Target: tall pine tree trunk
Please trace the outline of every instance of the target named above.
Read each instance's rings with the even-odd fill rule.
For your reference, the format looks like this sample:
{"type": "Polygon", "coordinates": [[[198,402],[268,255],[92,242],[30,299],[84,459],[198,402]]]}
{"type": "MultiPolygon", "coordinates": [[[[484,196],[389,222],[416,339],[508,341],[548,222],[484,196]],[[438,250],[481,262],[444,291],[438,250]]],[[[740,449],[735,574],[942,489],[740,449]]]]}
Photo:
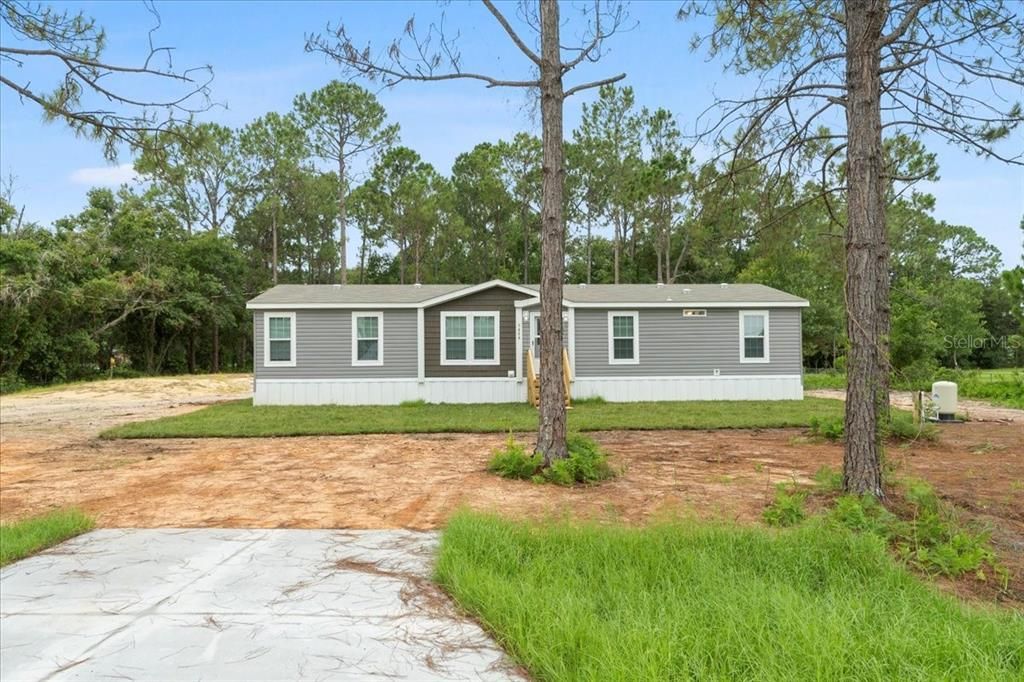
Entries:
{"type": "Polygon", "coordinates": [[[845,239],[846,251],[846,281],[847,331],[849,340],[847,397],[845,419],[844,488],[849,492],[883,497],[881,466],[882,446],[880,432],[881,405],[887,404],[887,382],[882,383],[880,369],[886,362],[883,337],[888,327],[888,269],[884,198],[880,95],[881,32],[886,20],[886,0],[847,0],[846,5],[846,54],[848,157],[848,213],[845,239]]]}
{"type": "Polygon", "coordinates": [[[278,260],[278,236],[277,213],[277,207],[276,204],[272,213],[272,280],[275,285],[278,283],[278,273],[279,269],[278,260]]]}
{"type": "Polygon", "coordinates": [[[559,35],[559,8],[557,0],[540,0],[541,57],[540,82],[543,152],[541,270],[540,285],[540,327],[541,347],[539,424],[537,449],[543,456],[545,465],[567,456],[566,435],[566,415],[562,379],[562,300],[564,276],[564,246],[563,199],[564,179],[563,154],[563,108],[564,102],[559,35]]]}
{"type": "MultiPolygon", "coordinates": [[[[338,194],[339,233],[339,244],[340,252],[339,256],[340,274],[340,284],[347,284],[347,214],[346,216],[345,177],[346,167],[344,155],[339,151],[338,166],[339,179],[338,194]]],[[[339,149],[344,149],[343,145],[339,145],[339,149]]]]}
{"type": "Polygon", "coordinates": [[[521,201],[521,220],[523,232],[523,284],[529,283],[529,249],[530,239],[528,221],[528,207],[524,198],[521,201]]]}
{"type": "Polygon", "coordinates": [[[212,346],[211,369],[213,373],[220,373],[220,345],[219,322],[215,320],[213,321],[212,338],[212,346]]]}

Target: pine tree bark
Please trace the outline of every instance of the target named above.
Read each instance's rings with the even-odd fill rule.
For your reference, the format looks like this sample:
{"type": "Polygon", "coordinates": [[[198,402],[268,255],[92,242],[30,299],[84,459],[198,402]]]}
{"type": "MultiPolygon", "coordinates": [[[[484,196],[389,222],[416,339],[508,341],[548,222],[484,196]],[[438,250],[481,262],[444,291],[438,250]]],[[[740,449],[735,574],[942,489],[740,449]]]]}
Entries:
{"type": "Polygon", "coordinates": [[[563,114],[564,96],[559,34],[559,8],[557,0],[540,0],[541,59],[540,77],[541,111],[543,135],[542,222],[540,296],[540,417],[536,451],[542,454],[545,465],[567,456],[566,435],[566,415],[562,379],[562,300],[564,276],[564,238],[563,194],[564,186],[563,144],[563,114]]]}
{"type": "Polygon", "coordinates": [[[340,272],[340,284],[347,284],[347,224],[345,186],[345,176],[346,168],[345,159],[343,154],[344,144],[339,144],[338,171],[339,175],[338,198],[339,226],[340,233],[339,238],[339,242],[340,252],[339,256],[340,272]]]}
{"type": "Polygon", "coordinates": [[[882,446],[880,432],[881,406],[888,403],[887,382],[880,379],[887,374],[884,339],[888,326],[888,263],[885,215],[880,97],[881,36],[887,13],[887,0],[847,0],[846,5],[846,56],[848,160],[848,214],[845,238],[846,254],[845,292],[849,343],[847,396],[845,418],[844,489],[849,492],[884,497],[881,470],[882,446]]]}
{"type": "Polygon", "coordinates": [[[220,346],[219,323],[216,321],[213,322],[212,355],[211,362],[211,372],[216,373],[220,373],[220,346]]]}
{"type": "Polygon", "coordinates": [[[278,237],[277,214],[277,208],[276,205],[272,213],[272,281],[275,286],[278,282],[278,272],[279,268],[278,261],[278,237]]]}

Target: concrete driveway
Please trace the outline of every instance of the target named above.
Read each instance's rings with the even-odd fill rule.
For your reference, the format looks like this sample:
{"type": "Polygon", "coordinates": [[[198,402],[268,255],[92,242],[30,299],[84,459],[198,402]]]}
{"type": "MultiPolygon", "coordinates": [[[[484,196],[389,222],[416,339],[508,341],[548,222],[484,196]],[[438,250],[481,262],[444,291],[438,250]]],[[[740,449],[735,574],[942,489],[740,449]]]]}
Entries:
{"type": "Polygon", "coordinates": [[[417,680],[520,679],[498,648],[477,625],[459,615],[449,600],[427,580],[437,535],[405,531],[152,529],[148,530],[97,530],[0,571],[0,676],[3,680],[104,679],[362,680],[376,677],[417,680]]]}

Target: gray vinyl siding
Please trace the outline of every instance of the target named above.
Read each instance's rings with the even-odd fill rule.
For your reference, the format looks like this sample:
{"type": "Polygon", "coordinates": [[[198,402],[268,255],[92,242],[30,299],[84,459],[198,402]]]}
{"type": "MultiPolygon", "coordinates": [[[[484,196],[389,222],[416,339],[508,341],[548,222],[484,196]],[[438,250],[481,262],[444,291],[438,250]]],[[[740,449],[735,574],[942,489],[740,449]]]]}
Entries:
{"type": "Polygon", "coordinates": [[[264,310],[254,311],[255,379],[322,379],[417,378],[417,309],[388,309],[383,311],[383,366],[352,366],[352,309],[316,309],[291,311],[284,309],[278,312],[296,312],[296,367],[264,367],[264,310]]]}
{"type": "Polygon", "coordinates": [[[739,309],[707,309],[707,317],[683,317],[682,309],[638,309],[639,364],[608,364],[608,309],[575,309],[575,343],[576,377],[628,376],[711,376],[717,368],[721,375],[783,375],[802,374],[801,311],[796,308],[771,308],[767,306],[756,310],[768,310],[769,363],[740,363],[739,309]]]}
{"type": "Polygon", "coordinates": [[[489,289],[424,309],[424,319],[425,377],[433,378],[507,377],[516,367],[516,316],[515,301],[531,297],[496,285],[489,289]],[[441,353],[440,319],[442,311],[481,312],[497,311],[499,315],[499,365],[441,365],[441,353]]]}

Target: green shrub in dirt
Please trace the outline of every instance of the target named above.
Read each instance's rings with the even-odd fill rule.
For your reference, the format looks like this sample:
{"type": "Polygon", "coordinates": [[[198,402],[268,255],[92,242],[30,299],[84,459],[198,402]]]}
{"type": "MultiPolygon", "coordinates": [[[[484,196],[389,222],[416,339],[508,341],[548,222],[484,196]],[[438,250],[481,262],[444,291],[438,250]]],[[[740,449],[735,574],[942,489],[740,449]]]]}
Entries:
{"type": "Polygon", "coordinates": [[[824,491],[837,491],[842,489],[843,481],[843,473],[827,465],[823,465],[815,473],[813,477],[818,488],[824,491]]]}
{"type": "Polygon", "coordinates": [[[548,482],[566,486],[596,483],[613,477],[615,473],[609,465],[605,454],[593,440],[578,434],[570,434],[567,439],[568,457],[554,462],[547,468],[542,467],[542,457],[538,454],[527,453],[526,448],[510,434],[504,446],[494,451],[488,465],[488,470],[505,478],[524,480],[531,480],[538,483],[548,482]]]}
{"type": "Polygon", "coordinates": [[[542,459],[538,454],[527,453],[525,447],[516,441],[510,432],[504,446],[494,451],[487,467],[488,471],[508,479],[530,480],[541,467],[542,459]]]}
{"type": "Polygon", "coordinates": [[[807,496],[805,492],[796,490],[790,491],[784,486],[779,486],[772,502],[763,513],[764,520],[768,525],[778,527],[788,527],[796,525],[806,518],[806,514],[804,510],[804,504],[807,496]]]}
{"type": "Polygon", "coordinates": [[[849,495],[839,498],[827,515],[828,520],[849,530],[872,533],[884,539],[904,562],[926,573],[956,577],[970,572],[980,579],[1006,580],[1007,574],[991,547],[990,535],[987,530],[965,524],[958,518],[953,508],[942,503],[928,484],[912,479],[902,483],[903,500],[907,506],[903,519],[891,512],[871,496],[860,497],[849,495]]]}
{"type": "Polygon", "coordinates": [[[568,458],[554,462],[540,474],[546,481],[566,486],[578,483],[585,484],[591,484],[612,478],[615,474],[608,462],[605,454],[594,440],[579,434],[570,434],[567,439],[568,451],[568,458]]]}
{"type": "Polygon", "coordinates": [[[834,507],[830,510],[827,516],[828,520],[853,531],[872,533],[888,541],[891,529],[898,519],[872,496],[845,495],[837,500],[834,507]]]}
{"type": "Polygon", "coordinates": [[[838,441],[842,439],[844,434],[844,424],[843,417],[839,416],[837,417],[827,417],[821,418],[815,417],[810,420],[810,431],[812,435],[832,441],[838,441]]]}

